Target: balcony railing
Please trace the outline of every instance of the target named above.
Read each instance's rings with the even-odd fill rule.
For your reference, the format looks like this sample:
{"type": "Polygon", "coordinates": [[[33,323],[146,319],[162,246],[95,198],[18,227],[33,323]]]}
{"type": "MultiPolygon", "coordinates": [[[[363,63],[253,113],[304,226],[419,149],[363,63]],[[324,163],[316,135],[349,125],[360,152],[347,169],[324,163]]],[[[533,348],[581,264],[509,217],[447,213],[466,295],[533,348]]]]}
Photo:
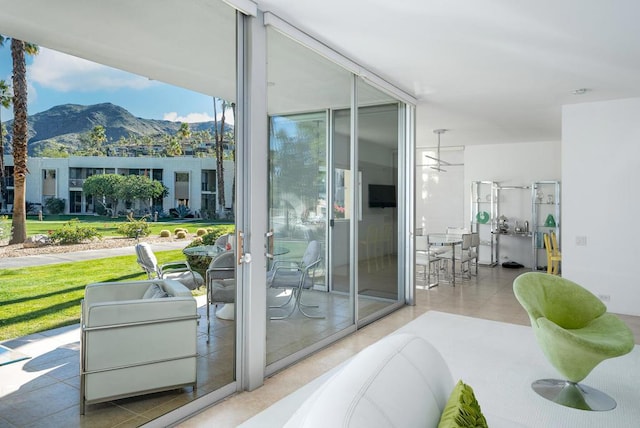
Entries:
{"type": "Polygon", "coordinates": [[[86,179],[69,179],[69,187],[72,188],[81,188],[83,185],[86,179]]]}

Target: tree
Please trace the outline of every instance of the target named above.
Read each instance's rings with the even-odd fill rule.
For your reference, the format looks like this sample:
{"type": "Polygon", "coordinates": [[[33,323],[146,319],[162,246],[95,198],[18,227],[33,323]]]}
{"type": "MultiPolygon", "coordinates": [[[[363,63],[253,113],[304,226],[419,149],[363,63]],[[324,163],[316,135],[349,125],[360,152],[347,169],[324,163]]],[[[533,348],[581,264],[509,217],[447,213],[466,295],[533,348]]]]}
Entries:
{"type": "Polygon", "coordinates": [[[107,209],[108,205],[111,205],[112,217],[116,217],[119,194],[120,183],[125,180],[123,176],[116,174],[99,174],[88,177],[83,184],[83,192],[94,197],[94,203],[96,204],[100,203],[107,209]]]}
{"type": "Polygon", "coordinates": [[[169,135],[165,135],[164,139],[165,147],[165,152],[167,156],[182,156],[182,150],[180,142],[176,136],[169,135]]]}
{"type": "Polygon", "coordinates": [[[213,97],[214,117],[214,137],[215,145],[216,167],[217,188],[218,202],[220,210],[224,210],[225,206],[224,177],[224,130],[226,117],[225,112],[227,108],[227,102],[224,100],[213,97]],[[217,106],[218,100],[220,100],[221,108],[220,130],[218,129],[217,106]]]}
{"type": "Polygon", "coordinates": [[[81,149],[80,153],[85,156],[104,156],[106,152],[104,144],[107,140],[105,128],[101,125],[97,125],[88,133],[81,135],[80,139],[81,141],[81,149]]]}
{"type": "MultiPolygon", "coordinates": [[[[12,237],[9,244],[23,243],[26,239],[26,177],[28,173],[27,164],[28,135],[27,118],[27,89],[25,53],[32,55],[38,54],[38,46],[13,38],[11,42],[11,50],[13,66],[13,109],[14,115],[12,139],[12,146],[14,161],[14,194],[12,224],[12,237]]],[[[0,43],[4,42],[3,36],[0,43]]]]}
{"type": "MultiPolygon", "coordinates": [[[[4,150],[4,142],[5,128],[0,115],[0,201],[4,204],[6,204],[8,199],[8,193],[5,173],[4,150]]],[[[4,80],[0,80],[0,106],[8,109],[11,104],[12,99],[12,95],[9,87],[4,80]]]]}
{"type": "Polygon", "coordinates": [[[68,147],[62,144],[55,142],[49,144],[42,149],[36,154],[40,157],[53,158],[67,158],[70,156],[68,147]]]}
{"type": "Polygon", "coordinates": [[[120,200],[132,202],[136,200],[140,200],[150,208],[154,198],[163,197],[168,195],[168,189],[161,183],[159,181],[153,180],[145,176],[132,175],[128,175],[120,182],[116,192],[120,200]]]}
{"type": "MultiPolygon", "coordinates": [[[[237,168],[236,158],[235,135],[235,125],[233,130],[229,132],[228,140],[230,144],[230,150],[234,168],[233,169],[234,172],[231,197],[232,195],[232,208],[235,208],[236,182],[237,168]]],[[[231,102],[231,108],[234,121],[235,123],[236,113],[236,104],[231,102]]]]}
{"type": "Polygon", "coordinates": [[[127,201],[131,202],[139,200],[151,207],[151,202],[154,198],[165,197],[168,195],[168,189],[160,182],[149,178],[145,176],[132,175],[124,176],[117,174],[100,174],[91,176],[84,181],[83,188],[83,192],[94,197],[95,204],[101,203],[106,207],[110,203],[114,217],[117,213],[117,208],[119,201],[127,201]]]}

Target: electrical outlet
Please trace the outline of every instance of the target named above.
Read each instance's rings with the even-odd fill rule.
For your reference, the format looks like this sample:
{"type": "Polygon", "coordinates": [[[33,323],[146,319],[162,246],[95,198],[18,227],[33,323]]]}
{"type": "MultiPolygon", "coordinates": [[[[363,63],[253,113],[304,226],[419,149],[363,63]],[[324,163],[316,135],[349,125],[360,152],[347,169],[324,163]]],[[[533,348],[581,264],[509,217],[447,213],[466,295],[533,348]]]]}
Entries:
{"type": "Polygon", "coordinates": [[[585,236],[576,236],[576,245],[579,246],[586,246],[587,244],[587,237],[585,236]]]}
{"type": "Polygon", "coordinates": [[[606,302],[610,302],[610,295],[603,294],[599,294],[598,297],[601,301],[606,302]]]}

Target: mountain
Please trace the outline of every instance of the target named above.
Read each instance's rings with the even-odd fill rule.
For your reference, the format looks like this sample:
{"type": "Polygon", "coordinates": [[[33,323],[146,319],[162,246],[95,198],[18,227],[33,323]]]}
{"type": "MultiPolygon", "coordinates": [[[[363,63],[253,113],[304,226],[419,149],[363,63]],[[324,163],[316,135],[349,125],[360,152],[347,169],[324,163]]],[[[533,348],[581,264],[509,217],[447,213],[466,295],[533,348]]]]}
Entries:
{"type": "MultiPolygon", "coordinates": [[[[173,135],[179,130],[181,123],[163,120],[147,119],[136,117],[127,110],[110,102],[86,106],[74,104],[67,104],[55,106],[48,110],[28,116],[29,133],[28,148],[29,155],[33,155],[42,148],[54,142],[70,148],[76,148],[80,141],[80,136],[88,133],[96,126],[100,125],[104,127],[108,143],[116,143],[121,137],[138,136],[156,136],[164,134],[173,135]]],[[[191,131],[209,130],[213,134],[214,122],[203,122],[190,124],[191,131]]],[[[4,122],[10,137],[12,130],[13,120],[4,122]]],[[[232,126],[225,124],[225,130],[231,130],[232,126]]]]}

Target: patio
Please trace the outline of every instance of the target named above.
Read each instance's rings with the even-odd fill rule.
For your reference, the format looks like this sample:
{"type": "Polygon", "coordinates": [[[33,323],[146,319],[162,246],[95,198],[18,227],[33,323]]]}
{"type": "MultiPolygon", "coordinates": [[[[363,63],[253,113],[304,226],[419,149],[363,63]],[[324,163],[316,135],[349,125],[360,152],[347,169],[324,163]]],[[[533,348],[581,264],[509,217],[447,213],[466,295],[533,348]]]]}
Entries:
{"type": "Polygon", "coordinates": [[[206,343],[206,317],[205,296],[198,296],[198,313],[202,316],[198,328],[197,346],[198,354],[197,372],[198,382],[196,391],[186,388],[103,403],[88,406],[86,416],[80,416],[80,378],[79,374],[80,328],[78,324],[47,331],[7,341],[2,344],[8,348],[17,350],[31,358],[0,366],[0,426],[12,427],[89,426],[95,427],[106,426],[131,427],[139,426],[192,400],[208,393],[233,380],[234,322],[212,318],[211,341],[206,343]]]}

